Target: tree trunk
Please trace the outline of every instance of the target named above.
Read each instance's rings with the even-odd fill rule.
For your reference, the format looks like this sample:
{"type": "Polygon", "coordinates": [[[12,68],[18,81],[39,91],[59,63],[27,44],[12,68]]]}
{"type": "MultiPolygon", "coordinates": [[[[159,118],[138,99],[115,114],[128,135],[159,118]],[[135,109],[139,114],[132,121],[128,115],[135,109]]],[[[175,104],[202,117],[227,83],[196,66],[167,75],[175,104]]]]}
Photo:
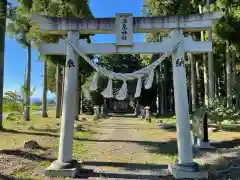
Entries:
{"type": "Polygon", "coordinates": [[[197,107],[202,103],[204,98],[202,94],[202,90],[201,90],[203,86],[202,85],[201,77],[200,72],[200,67],[199,62],[198,60],[197,62],[195,58],[196,67],[196,88],[197,86],[196,92],[197,96],[196,99],[197,97],[196,103],[196,107],[197,107]]]}
{"type": "MultiPolygon", "coordinates": [[[[191,101],[192,103],[192,98],[191,93],[192,95],[191,90],[191,64],[186,64],[187,75],[187,79],[188,85],[187,83],[188,95],[188,99],[189,109],[189,113],[192,113],[193,109],[192,111],[191,101]]],[[[191,61],[191,55],[189,52],[188,57],[188,61],[191,62],[190,59],[191,61]]]]}
{"type": "Polygon", "coordinates": [[[6,20],[6,16],[7,4],[7,0],[4,0],[0,2],[0,12],[2,12],[4,13],[0,15],[0,129],[4,128],[3,127],[2,119],[3,109],[3,90],[4,72],[4,61],[5,43],[5,38],[6,20]]]}
{"type": "Polygon", "coordinates": [[[237,103],[238,101],[239,96],[238,98],[238,96],[236,84],[237,73],[236,68],[236,59],[235,52],[233,52],[232,55],[232,83],[233,81],[232,85],[233,91],[234,94],[233,95],[234,105],[237,109],[238,107],[238,103],[237,103]]]}
{"type": "Polygon", "coordinates": [[[60,118],[61,114],[61,96],[62,92],[60,91],[62,91],[61,76],[61,68],[59,62],[57,62],[56,71],[56,118],[60,118]]]}
{"type": "Polygon", "coordinates": [[[43,92],[42,97],[43,95],[42,100],[42,117],[48,117],[47,110],[47,62],[48,61],[44,60],[43,71],[43,92]]]}
{"type": "Polygon", "coordinates": [[[196,80],[199,82],[201,78],[200,77],[200,73],[199,68],[200,70],[199,66],[199,62],[195,60],[196,68],[195,67],[196,71],[196,80]]]}
{"type": "Polygon", "coordinates": [[[163,105],[164,109],[164,113],[165,115],[168,111],[167,104],[168,99],[167,94],[168,90],[168,86],[167,86],[169,82],[168,81],[168,68],[167,63],[168,63],[166,59],[164,62],[164,73],[163,71],[164,75],[164,87],[163,89],[164,93],[163,91],[164,97],[163,95],[164,101],[164,107],[163,105]]]}
{"type": "Polygon", "coordinates": [[[238,94],[240,93],[237,93],[236,81],[237,77],[236,62],[236,57],[235,52],[233,52],[232,57],[232,79],[233,83],[234,95],[234,103],[236,104],[234,104],[236,108],[240,108],[238,106],[239,103],[238,102],[239,97],[238,94]]]}
{"type": "Polygon", "coordinates": [[[81,74],[79,81],[79,87],[80,85],[79,92],[79,97],[80,95],[79,100],[79,106],[78,113],[81,114],[82,114],[82,99],[83,101],[82,97],[83,99],[82,89],[83,75],[81,74]]]}
{"type": "Polygon", "coordinates": [[[75,106],[76,109],[75,120],[79,120],[79,115],[78,117],[79,113],[80,101],[80,89],[79,76],[77,76],[77,82],[76,97],[76,108],[75,106]]]}
{"type": "Polygon", "coordinates": [[[161,115],[164,115],[164,98],[165,100],[164,95],[164,80],[162,79],[161,75],[162,77],[162,70],[163,70],[161,66],[160,67],[160,78],[161,76],[160,82],[160,87],[161,85],[160,90],[160,95],[161,93],[160,98],[160,106],[161,110],[160,108],[161,115]]]}
{"type": "Polygon", "coordinates": [[[221,81],[219,76],[217,79],[217,97],[220,98],[221,96],[221,82],[219,81],[221,81]]]}
{"type": "Polygon", "coordinates": [[[208,93],[209,95],[208,90],[208,77],[207,62],[207,57],[205,53],[203,56],[203,64],[204,62],[203,67],[204,81],[204,103],[207,107],[208,105],[208,96],[209,98],[208,93]]]}
{"type": "Polygon", "coordinates": [[[80,90],[80,101],[79,114],[82,114],[83,112],[83,92],[81,87],[80,90]]]}
{"type": "Polygon", "coordinates": [[[26,107],[25,105],[26,110],[25,108],[24,119],[25,121],[29,121],[30,119],[30,104],[31,88],[31,43],[29,43],[27,48],[28,54],[27,75],[27,85],[26,100],[26,107]]]}
{"type": "Polygon", "coordinates": [[[62,74],[63,72],[62,79],[62,84],[61,97],[60,95],[61,99],[60,113],[61,112],[60,114],[62,114],[63,102],[64,94],[64,90],[65,76],[65,65],[63,68],[62,74]]]}
{"type": "Polygon", "coordinates": [[[167,60],[165,60],[164,63],[164,89],[163,88],[164,92],[163,91],[164,95],[164,113],[167,114],[170,112],[170,92],[171,94],[170,89],[170,73],[169,69],[170,67],[170,63],[169,59],[167,60]]]}
{"type": "Polygon", "coordinates": [[[158,73],[158,115],[161,115],[161,108],[162,104],[161,103],[162,99],[161,94],[162,89],[161,82],[162,82],[161,79],[161,66],[159,66],[158,73]]]}
{"type": "MultiPolygon", "coordinates": [[[[232,69],[230,53],[230,43],[227,39],[226,44],[226,73],[227,89],[227,107],[232,107],[232,69]]],[[[228,24],[228,19],[230,12],[230,6],[229,8],[230,1],[228,0],[226,1],[225,2],[225,9],[226,7],[225,13],[226,21],[228,24]]]]}
{"type": "MultiPolygon", "coordinates": [[[[209,78],[208,76],[209,84],[209,101],[211,104],[212,100],[213,102],[215,98],[214,85],[214,73],[213,58],[213,54],[214,53],[210,52],[208,54],[208,74],[209,78]]],[[[212,41],[212,31],[211,28],[208,32],[208,41],[212,41]]]]}
{"type": "Polygon", "coordinates": [[[196,89],[196,62],[194,57],[192,53],[190,54],[189,55],[189,56],[191,64],[191,98],[192,110],[193,112],[196,111],[197,108],[196,99],[197,94],[196,89]]]}
{"type": "Polygon", "coordinates": [[[229,43],[230,42],[226,41],[226,66],[227,82],[227,106],[230,107],[232,106],[232,72],[231,61],[229,47],[229,43]]]}
{"type": "Polygon", "coordinates": [[[157,99],[156,103],[157,107],[157,115],[160,115],[160,73],[159,69],[161,67],[158,67],[157,69],[156,67],[156,71],[155,74],[156,72],[156,77],[157,91],[157,99]]]}
{"type": "MultiPolygon", "coordinates": [[[[204,104],[207,105],[208,105],[208,78],[207,63],[207,57],[205,53],[203,55],[203,62],[204,66],[203,64],[204,81],[204,104]]],[[[201,14],[203,13],[203,9],[201,5],[199,5],[199,13],[201,14]]],[[[201,41],[204,41],[204,33],[205,32],[201,31],[201,41]]]]}
{"type": "Polygon", "coordinates": [[[235,51],[232,55],[232,72],[233,72],[232,77],[233,85],[235,89],[237,75],[236,64],[236,58],[235,51]]]}
{"type": "Polygon", "coordinates": [[[218,99],[218,78],[216,74],[214,77],[214,84],[215,88],[214,91],[215,95],[215,99],[218,99]]]}
{"type": "MultiPolygon", "coordinates": [[[[210,104],[213,100],[214,102],[215,97],[214,86],[214,75],[213,58],[213,52],[208,52],[208,77],[209,85],[208,83],[209,93],[209,102],[210,104]]],[[[208,41],[212,41],[212,26],[208,31],[208,41]]],[[[207,12],[210,12],[210,0],[207,0],[206,2],[207,8],[207,12]]]]}

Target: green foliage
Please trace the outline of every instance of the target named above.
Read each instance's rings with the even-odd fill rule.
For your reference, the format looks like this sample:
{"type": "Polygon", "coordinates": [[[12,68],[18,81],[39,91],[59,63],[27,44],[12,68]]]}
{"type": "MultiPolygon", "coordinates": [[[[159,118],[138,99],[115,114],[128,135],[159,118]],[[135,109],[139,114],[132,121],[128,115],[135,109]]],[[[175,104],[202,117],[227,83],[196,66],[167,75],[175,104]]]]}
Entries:
{"type": "Polygon", "coordinates": [[[90,76],[86,78],[85,82],[82,86],[84,99],[83,102],[84,106],[88,107],[88,109],[92,108],[95,105],[102,105],[103,103],[103,95],[102,97],[101,93],[104,89],[106,86],[107,82],[107,78],[102,76],[99,76],[98,83],[98,90],[96,91],[90,91],[90,86],[92,82],[93,77],[96,72],[95,72],[90,75],[90,76]]]}
{"type": "MultiPolygon", "coordinates": [[[[48,81],[47,86],[48,90],[52,93],[56,92],[56,66],[57,68],[56,64],[53,63],[53,61],[47,61],[47,83],[48,81]]],[[[60,78],[62,81],[63,76],[62,72],[60,78]]]]}
{"type": "MultiPolygon", "coordinates": [[[[27,103],[27,102],[26,98],[28,94],[28,89],[26,85],[26,84],[22,85],[21,86],[21,96],[23,100],[23,106],[29,105],[27,103]]],[[[36,87],[33,87],[30,91],[29,97],[30,95],[30,97],[34,95],[36,91],[36,87]]]]}
{"type": "MultiPolygon", "coordinates": [[[[47,86],[48,90],[52,93],[55,93],[56,91],[56,73],[57,61],[60,65],[61,72],[60,79],[61,83],[63,80],[63,69],[65,66],[66,60],[66,56],[60,56],[54,55],[56,56],[46,56],[47,60],[48,67],[47,70],[47,86]]],[[[85,82],[90,75],[92,74],[93,70],[93,69],[85,60],[80,57],[79,56],[78,64],[79,63],[78,68],[79,66],[79,76],[78,76],[80,84],[78,85],[80,86],[85,83],[85,82]]],[[[88,57],[92,58],[94,56],[89,55],[88,57]]]]}
{"type": "Polygon", "coordinates": [[[232,107],[228,107],[226,106],[226,102],[227,102],[225,98],[221,98],[223,99],[214,100],[216,101],[211,102],[207,108],[209,118],[219,124],[225,120],[231,119],[232,120],[236,120],[240,118],[240,111],[237,109],[232,107]]]}
{"type": "MultiPolygon", "coordinates": [[[[82,1],[76,0],[67,1],[41,0],[19,0],[19,4],[17,8],[17,10],[21,12],[23,14],[27,14],[27,19],[31,19],[30,18],[34,13],[38,13],[50,16],[57,17],[66,17],[64,16],[73,17],[93,17],[88,5],[88,1],[86,0],[80,0],[82,1]]],[[[42,42],[42,41],[51,43],[50,42],[54,43],[55,42],[60,38],[64,38],[66,36],[62,35],[50,35],[45,33],[40,30],[39,26],[40,25],[35,23],[31,23],[30,34],[30,39],[34,41],[37,46],[42,42]]]]}
{"type": "Polygon", "coordinates": [[[34,102],[30,105],[35,106],[41,106],[42,104],[42,102],[41,101],[38,101],[34,102]]]}
{"type": "Polygon", "coordinates": [[[30,22],[28,18],[27,14],[22,13],[21,8],[22,7],[16,7],[12,9],[11,18],[10,16],[10,21],[7,26],[7,31],[10,37],[16,39],[21,45],[25,46],[25,47],[29,45],[30,41],[29,37],[29,33],[31,26],[30,22]]]}
{"type": "Polygon", "coordinates": [[[16,112],[21,114],[22,116],[23,114],[23,105],[22,105],[24,102],[23,97],[20,95],[15,91],[8,91],[4,93],[4,103],[7,109],[13,112],[16,112]]]}
{"type": "MultiPolygon", "coordinates": [[[[79,72],[78,72],[79,74],[80,86],[85,83],[86,79],[86,78],[90,76],[94,70],[91,65],[90,65],[81,57],[78,58],[78,64],[79,62],[78,66],[79,70],[78,68],[79,72]]],[[[88,55],[89,58],[93,60],[94,56],[92,55],[88,55]]]]}
{"type": "Polygon", "coordinates": [[[100,56],[98,64],[102,66],[103,66],[109,70],[111,70],[115,72],[127,73],[132,72],[141,68],[140,59],[140,55],[136,54],[136,55],[127,54],[129,55],[115,54],[113,55],[104,55],[100,56]]]}
{"type": "Polygon", "coordinates": [[[176,0],[148,0],[148,9],[149,9],[148,13],[149,16],[166,15],[186,15],[196,13],[196,8],[194,8],[194,4],[190,3],[192,2],[188,0],[180,0],[182,1],[176,0]]]}
{"type": "Polygon", "coordinates": [[[231,44],[232,43],[238,45],[240,41],[240,33],[239,35],[240,27],[240,18],[238,19],[234,16],[232,15],[230,16],[222,18],[220,21],[219,20],[215,27],[215,31],[218,36],[219,36],[224,40],[229,40],[231,44]]]}

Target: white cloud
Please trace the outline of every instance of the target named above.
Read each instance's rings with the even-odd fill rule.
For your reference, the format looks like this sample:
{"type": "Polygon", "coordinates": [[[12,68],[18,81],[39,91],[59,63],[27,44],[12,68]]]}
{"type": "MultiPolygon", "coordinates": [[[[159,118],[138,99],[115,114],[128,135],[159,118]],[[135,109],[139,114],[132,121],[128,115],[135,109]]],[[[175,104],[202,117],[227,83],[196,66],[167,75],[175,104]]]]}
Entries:
{"type": "Polygon", "coordinates": [[[17,91],[17,93],[20,93],[20,88],[16,89],[18,88],[14,89],[16,88],[3,88],[3,95],[5,92],[12,91],[17,91]]]}

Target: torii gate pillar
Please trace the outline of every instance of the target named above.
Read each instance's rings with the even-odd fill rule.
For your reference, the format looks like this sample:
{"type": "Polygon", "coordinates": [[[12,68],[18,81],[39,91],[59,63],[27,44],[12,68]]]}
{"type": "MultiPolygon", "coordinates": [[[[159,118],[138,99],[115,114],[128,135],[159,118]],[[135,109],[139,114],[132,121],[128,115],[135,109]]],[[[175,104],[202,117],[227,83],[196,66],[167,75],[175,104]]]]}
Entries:
{"type": "MultiPolygon", "coordinates": [[[[79,171],[81,167],[80,163],[76,160],[72,160],[72,149],[74,133],[74,123],[76,111],[76,93],[77,83],[78,61],[78,56],[69,44],[67,47],[67,53],[65,71],[64,95],[63,98],[63,108],[61,122],[61,128],[60,141],[59,146],[58,159],[52,163],[50,167],[45,170],[45,175],[52,176],[75,177],[79,171]]],[[[79,31],[69,31],[67,40],[76,45],[78,41],[79,37],[79,31]]]]}
{"type": "MultiPolygon", "coordinates": [[[[173,78],[174,92],[175,108],[176,114],[177,134],[178,156],[178,163],[169,165],[169,170],[174,177],[178,179],[183,178],[189,178],[193,179],[197,178],[208,178],[208,174],[204,172],[198,172],[198,165],[193,162],[193,154],[192,149],[190,129],[189,112],[187,90],[187,86],[185,68],[185,64],[184,66],[185,59],[184,57],[185,53],[182,45],[180,45],[174,53],[173,51],[172,58],[173,78]]],[[[178,39],[184,35],[182,29],[173,29],[171,32],[171,38],[178,39]]]]}

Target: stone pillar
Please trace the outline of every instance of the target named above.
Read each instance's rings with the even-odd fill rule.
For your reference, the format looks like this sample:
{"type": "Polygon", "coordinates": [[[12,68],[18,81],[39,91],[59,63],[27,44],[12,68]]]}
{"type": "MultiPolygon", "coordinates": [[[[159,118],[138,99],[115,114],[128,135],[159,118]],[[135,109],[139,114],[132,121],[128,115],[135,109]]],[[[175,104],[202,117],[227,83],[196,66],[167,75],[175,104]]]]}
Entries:
{"type": "MultiPolygon", "coordinates": [[[[188,101],[187,90],[186,77],[184,61],[184,52],[181,45],[180,46],[175,53],[173,51],[172,60],[173,71],[174,91],[175,109],[176,113],[177,125],[178,149],[179,157],[179,163],[182,164],[189,164],[193,163],[193,156],[191,143],[190,128],[189,114],[188,101]]],[[[182,31],[180,30],[173,30],[172,33],[172,37],[175,39],[180,39],[180,36],[182,36],[182,31]]]]}
{"type": "MultiPolygon", "coordinates": [[[[192,178],[193,172],[195,176],[198,169],[197,164],[193,162],[193,157],[191,137],[190,130],[189,111],[188,102],[187,89],[186,76],[184,62],[185,61],[184,57],[184,53],[183,44],[181,44],[177,49],[177,50],[173,52],[172,59],[173,74],[174,92],[175,107],[177,128],[178,152],[178,160],[177,164],[169,165],[169,170],[173,175],[176,179],[181,178],[192,178]]],[[[172,40],[176,42],[180,40],[183,35],[183,31],[179,29],[174,29],[171,33],[172,40]]],[[[206,173],[203,176],[205,177],[206,173]]]]}
{"type": "Polygon", "coordinates": [[[99,119],[99,106],[95,106],[93,107],[94,111],[94,119],[99,119]]]}
{"type": "Polygon", "coordinates": [[[147,106],[145,108],[145,119],[150,122],[151,121],[150,108],[151,107],[147,106]]]}
{"type": "Polygon", "coordinates": [[[140,107],[141,119],[145,119],[146,112],[145,111],[144,107],[142,106],[140,107]]]}
{"type": "MultiPolygon", "coordinates": [[[[67,177],[74,177],[79,171],[80,165],[77,161],[72,159],[72,148],[74,133],[74,124],[76,107],[76,99],[77,77],[77,70],[78,68],[77,55],[69,44],[67,47],[67,54],[65,72],[64,94],[63,101],[63,106],[61,124],[61,128],[59,148],[58,157],[57,161],[53,162],[50,167],[46,171],[46,175],[52,176],[67,177]]],[[[79,38],[79,31],[72,31],[68,33],[68,40],[76,46],[79,38]]]]}
{"type": "Polygon", "coordinates": [[[206,112],[204,112],[203,117],[199,124],[200,128],[199,126],[199,131],[200,131],[202,135],[198,137],[196,137],[196,141],[194,143],[194,147],[200,149],[214,149],[213,145],[212,147],[209,141],[208,132],[208,116],[206,112]]]}
{"type": "Polygon", "coordinates": [[[103,117],[104,117],[104,108],[103,104],[100,108],[100,116],[103,117]]]}
{"type": "Polygon", "coordinates": [[[140,105],[138,100],[136,100],[135,108],[134,113],[134,114],[137,118],[140,113],[140,105]]]}
{"type": "Polygon", "coordinates": [[[108,116],[108,108],[107,99],[105,97],[104,100],[103,108],[105,108],[103,110],[104,116],[108,116]]]}
{"type": "MultiPolygon", "coordinates": [[[[205,172],[199,172],[199,166],[195,163],[193,161],[192,142],[190,130],[189,110],[188,103],[187,88],[185,68],[184,61],[185,61],[184,56],[184,46],[187,47],[187,45],[181,44],[174,53],[173,51],[172,60],[173,74],[174,94],[175,106],[177,130],[178,160],[176,164],[169,165],[169,170],[176,179],[195,179],[208,178],[208,174],[205,172]]],[[[183,35],[183,31],[179,29],[174,29],[171,33],[172,40],[176,42],[180,40],[183,35]]]]}

